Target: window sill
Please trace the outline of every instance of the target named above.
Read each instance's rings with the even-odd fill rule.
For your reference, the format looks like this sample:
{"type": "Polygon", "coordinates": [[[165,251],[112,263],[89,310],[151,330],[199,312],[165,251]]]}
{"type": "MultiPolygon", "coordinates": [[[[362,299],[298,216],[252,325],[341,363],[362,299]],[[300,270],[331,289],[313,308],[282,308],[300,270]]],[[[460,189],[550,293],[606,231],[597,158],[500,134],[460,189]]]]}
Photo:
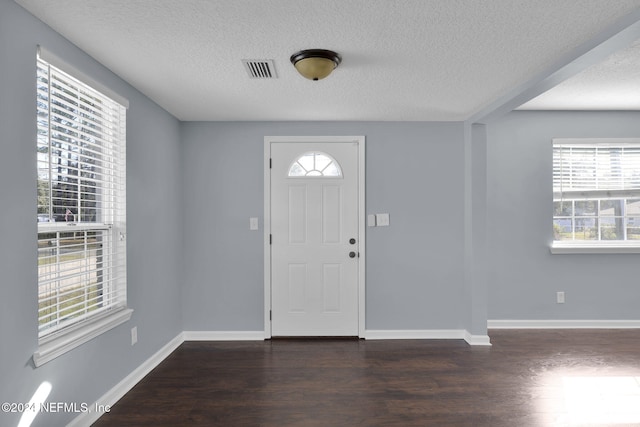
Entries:
{"type": "Polygon", "coordinates": [[[574,244],[576,243],[566,244],[553,243],[550,249],[552,254],[636,254],[640,253],[640,244],[622,244],[618,243],[614,244],[574,244]]]}
{"type": "Polygon", "coordinates": [[[38,349],[33,355],[33,360],[36,368],[62,355],[83,344],[105,332],[129,320],[133,312],[133,309],[123,308],[115,312],[99,318],[88,324],[55,337],[42,339],[39,343],[38,349]]]}

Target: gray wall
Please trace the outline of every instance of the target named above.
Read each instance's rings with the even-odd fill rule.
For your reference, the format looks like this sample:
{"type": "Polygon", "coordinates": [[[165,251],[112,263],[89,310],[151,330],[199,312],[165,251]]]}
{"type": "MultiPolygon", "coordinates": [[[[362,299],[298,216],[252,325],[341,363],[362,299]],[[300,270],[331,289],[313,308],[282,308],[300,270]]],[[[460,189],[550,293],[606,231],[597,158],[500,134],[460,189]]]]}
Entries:
{"type": "Polygon", "coordinates": [[[185,330],[226,331],[263,330],[263,156],[265,135],[366,135],[366,213],[390,213],[391,227],[367,228],[366,329],[461,329],[464,325],[462,295],[464,291],[464,226],[463,222],[464,166],[464,132],[462,123],[310,122],[303,123],[230,122],[226,123],[182,123],[184,200],[185,270],[183,293],[183,324],[185,330]],[[260,218],[260,231],[248,231],[248,219],[253,216],[260,218]]]}
{"type": "Polygon", "coordinates": [[[552,255],[549,251],[552,234],[552,152],[551,139],[555,137],[637,137],[640,133],[640,112],[532,112],[516,111],[488,126],[487,174],[488,194],[488,247],[489,319],[614,319],[635,320],[639,319],[640,295],[638,270],[640,254],[585,255],[552,255]],[[556,304],[556,291],[566,291],[566,304],[556,304]]]}
{"type": "MultiPolygon", "coordinates": [[[[92,403],[182,331],[179,286],[182,270],[182,241],[180,226],[179,122],[10,0],[0,0],[0,6],[0,170],[0,201],[0,273],[0,402],[28,402],[41,381],[50,381],[53,386],[49,401],[92,403]],[[131,106],[128,112],[128,284],[129,306],[135,310],[130,321],[52,361],[37,369],[32,367],[31,356],[37,347],[36,206],[35,129],[35,57],[38,43],[91,77],[129,99],[131,106]],[[130,346],[130,329],[133,325],[138,327],[139,343],[130,346]]],[[[78,414],[39,414],[33,426],[63,426],[78,414]]],[[[19,414],[0,413],[0,426],[16,426],[19,414]]]]}

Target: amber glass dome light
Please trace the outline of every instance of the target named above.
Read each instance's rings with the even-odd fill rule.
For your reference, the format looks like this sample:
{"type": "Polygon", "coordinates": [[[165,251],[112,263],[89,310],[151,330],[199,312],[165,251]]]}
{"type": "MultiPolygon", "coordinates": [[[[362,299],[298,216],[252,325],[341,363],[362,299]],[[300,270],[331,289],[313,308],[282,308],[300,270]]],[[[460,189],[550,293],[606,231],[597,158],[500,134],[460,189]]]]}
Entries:
{"type": "Polygon", "coordinates": [[[335,52],[329,50],[319,49],[309,49],[300,51],[292,55],[290,59],[292,63],[301,75],[308,79],[316,81],[326,77],[341,63],[341,56],[335,52]]]}

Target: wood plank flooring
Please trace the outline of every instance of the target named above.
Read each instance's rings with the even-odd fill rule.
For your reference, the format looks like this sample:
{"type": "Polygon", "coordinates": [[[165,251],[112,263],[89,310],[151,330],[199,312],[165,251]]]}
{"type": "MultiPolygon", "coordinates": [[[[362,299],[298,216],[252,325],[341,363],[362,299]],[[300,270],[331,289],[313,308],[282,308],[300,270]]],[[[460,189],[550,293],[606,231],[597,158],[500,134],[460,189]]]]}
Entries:
{"type": "Polygon", "coordinates": [[[95,427],[196,426],[505,426],[511,427],[589,425],[613,425],[640,426],[640,330],[491,330],[492,347],[471,347],[459,340],[395,340],[391,341],[337,340],[277,340],[261,342],[185,342],[95,423],[95,427]]]}

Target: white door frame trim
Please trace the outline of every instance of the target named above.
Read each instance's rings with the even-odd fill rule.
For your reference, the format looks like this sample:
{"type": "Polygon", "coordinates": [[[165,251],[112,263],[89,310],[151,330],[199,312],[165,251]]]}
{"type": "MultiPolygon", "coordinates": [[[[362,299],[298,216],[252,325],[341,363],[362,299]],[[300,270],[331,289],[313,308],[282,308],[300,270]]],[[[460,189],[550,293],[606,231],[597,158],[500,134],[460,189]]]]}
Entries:
{"type": "Polygon", "coordinates": [[[264,136],[264,143],[264,239],[264,335],[265,339],[271,338],[271,249],[270,241],[271,229],[271,193],[270,170],[271,144],[279,142],[298,142],[302,143],[325,142],[347,143],[354,142],[358,144],[358,191],[359,195],[358,206],[359,258],[358,281],[358,337],[365,338],[365,314],[366,292],[365,280],[366,250],[365,227],[366,223],[365,202],[365,136],[264,136]]]}

